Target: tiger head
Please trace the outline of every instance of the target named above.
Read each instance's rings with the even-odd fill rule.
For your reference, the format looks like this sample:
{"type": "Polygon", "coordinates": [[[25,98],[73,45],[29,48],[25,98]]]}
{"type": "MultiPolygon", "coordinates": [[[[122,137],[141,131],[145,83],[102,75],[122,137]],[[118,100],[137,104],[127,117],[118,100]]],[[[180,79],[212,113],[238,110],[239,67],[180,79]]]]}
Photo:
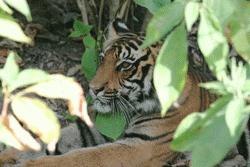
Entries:
{"type": "MultiPolygon", "coordinates": [[[[159,49],[156,45],[154,46],[142,49],[140,46],[145,38],[142,36],[127,32],[124,30],[128,30],[124,23],[118,22],[117,23],[113,22],[113,24],[119,24],[115,26],[124,29],[121,33],[116,32],[108,33],[113,37],[108,39],[104,46],[103,52],[100,55],[101,62],[94,77],[90,83],[90,93],[94,100],[94,107],[97,112],[105,113],[114,112],[119,110],[127,114],[128,117],[138,112],[153,112],[160,110],[160,105],[154,89],[152,80],[155,61],[159,49]]],[[[113,25],[113,30],[115,29],[113,25]]]]}

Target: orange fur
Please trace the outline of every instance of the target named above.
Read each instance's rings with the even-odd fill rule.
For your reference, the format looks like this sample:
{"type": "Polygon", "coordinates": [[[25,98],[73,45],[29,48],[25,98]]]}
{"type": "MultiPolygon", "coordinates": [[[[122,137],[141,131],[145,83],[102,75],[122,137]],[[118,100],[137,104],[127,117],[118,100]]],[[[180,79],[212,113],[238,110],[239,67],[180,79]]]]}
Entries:
{"type": "MultiPolygon", "coordinates": [[[[22,166],[27,167],[124,167],[160,167],[166,164],[166,162],[173,160],[178,154],[169,148],[169,143],[171,142],[174,132],[182,119],[192,112],[199,111],[207,107],[211,101],[208,93],[201,92],[201,89],[198,85],[201,80],[197,75],[190,71],[187,76],[186,84],[183,92],[181,98],[177,101],[181,107],[173,108],[167,113],[165,117],[161,117],[159,113],[149,113],[142,117],[133,118],[128,126],[125,133],[130,134],[134,132],[139,135],[142,131],[144,136],[131,136],[133,137],[126,136],[112,143],[103,144],[95,147],[83,148],[58,156],[46,156],[36,160],[29,160],[22,166]],[[202,99],[205,100],[206,104],[202,104],[202,99]],[[146,122],[142,120],[148,118],[146,122]],[[141,122],[139,125],[135,122],[141,122]]],[[[118,90],[121,86],[118,79],[130,76],[129,75],[129,71],[123,72],[116,71],[115,66],[118,59],[115,50],[111,49],[107,51],[107,53],[94,78],[90,83],[91,88],[96,89],[104,87],[105,91],[111,92],[115,89],[118,90]]],[[[143,63],[154,64],[156,56],[159,50],[159,47],[151,47],[143,49],[143,53],[150,49],[151,56],[143,63]]],[[[138,70],[140,70],[140,63],[138,70]]]]}
{"type": "MultiPolygon", "coordinates": [[[[169,147],[169,144],[172,139],[173,133],[182,119],[190,113],[195,111],[199,111],[201,107],[201,98],[200,89],[198,86],[198,80],[194,79],[193,75],[189,73],[185,89],[189,89],[187,93],[187,97],[181,106],[174,111],[168,112],[166,116],[159,120],[150,120],[146,122],[143,129],[136,129],[145,131],[144,133],[151,135],[169,134],[159,140],[149,141],[145,141],[138,138],[127,138],[119,140],[113,143],[109,143],[89,148],[84,148],[70,152],[66,154],[58,156],[50,156],[41,158],[37,160],[31,160],[25,163],[24,167],[120,167],[124,166],[129,167],[159,167],[165,164],[166,161],[170,161],[177,156],[177,153],[172,151],[169,147]]],[[[135,130],[132,125],[127,131],[135,130]]],[[[151,114],[155,116],[160,114],[151,114]]]]}

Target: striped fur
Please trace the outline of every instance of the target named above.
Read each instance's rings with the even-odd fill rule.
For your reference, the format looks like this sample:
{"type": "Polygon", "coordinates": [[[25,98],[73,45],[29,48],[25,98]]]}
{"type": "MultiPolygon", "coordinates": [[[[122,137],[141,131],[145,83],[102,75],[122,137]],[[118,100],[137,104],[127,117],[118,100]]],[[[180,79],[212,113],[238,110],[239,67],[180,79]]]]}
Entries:
{"type": "Polygon", "coordinates": [[[103,144],[93,147],[84,148],[70,152],[66,154],[58,156],[52,156],[46,157],[33,161],[28,161],[25,166],[43,167],[41,166],[56,167],[62,166],[69,167],[93,167],[91,166],[100,167],[153,167],[167,166],[168,162],[176,158],[178,154],[170,150],[169,145],[172,139],[173,134],[178,125],[183,118],[190,113],[195,111],[199,111],[203,109],[204,105],[207,107],[211,99],[210,94],[196,85],[201,81],[201,77],[193,74],[190,72],[187,78],[186,89],[188,89],[188,95],[186,99],[179,108],[169,111],[166,116],[162,118],[159,113],[155,113],[139,114],[133,117],[129,125],[122,138],[112,143],[103,144]],[[202,102],[207,102],[206,105],[202,102]]]}
{"type": "Polygon", "coordinates": [[[117,141],[110,143],[93,129],[84,128],[83,135],[86,135],[85,146],[91,146],[91,147],[79,149],[60,156],[49,156],[33,161],[29,161],[24,165],[27,167],[40,167],[44,166],[49,167],[158,167],[167,166],[169,161],[173,160],[177,157],[178,153],[174,152],[169,148],[169,144],[178,125],[183,118],[192,112],[201,111],[208,107],[215,97],[197,85],[201,82],[207,81],[209,77],[201,74],[190,68],[186,79],[186,84],[180,100],[180,106],[177,108],[173,108],[167,113],[165,117],[161,117],[159,103],[152,82],[152,73],[155,60],[160,48],[161,43],[144,49],[139,48],[144,37],[129,33],[124,33],[107,45],[105,47],[101,55],[103,59],[94,78],[90,83],[91,93],[95,100],[94,105],[96,110],[103,113],[112,112],[116,112],[117,108],[123,111],[128,120],[128,126],[122,137],[117,141]]]}

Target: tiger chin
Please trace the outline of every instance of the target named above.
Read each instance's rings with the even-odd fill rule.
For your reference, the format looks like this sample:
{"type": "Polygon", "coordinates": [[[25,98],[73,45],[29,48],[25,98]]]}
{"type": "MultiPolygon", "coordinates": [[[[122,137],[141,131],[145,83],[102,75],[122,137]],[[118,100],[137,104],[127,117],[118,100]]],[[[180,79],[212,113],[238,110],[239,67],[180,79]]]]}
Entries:
{"type": "Polygon", "coordinates": [[[94,77],[89,85],[91,94],[94,100],[94,107],[97,112],[108,113],[120,111],[124,113],[129,123],[124,133],[117,141],[111,142],[102,136],[94,129],[88,129],[83,133],[85,141],[90,141],[85,143],[87,148],[76,149],[65,154],[57,156],[46,156],[39,159],[26,161],[23,166],[28,167],[123,167],[159,167],[166,166],[178,156],[179,154],[171,150],[169,146],[178,125],[184,117],[193,112],[204,110],[213,100],[208,92],[198,87],[198,83],[207,79],[195,72],[189,71],[186,77],[186,83],[183,93],[177,102],[180,106],[171,108],[172,111],[167,113],[165,117],[161,117],[159,100],[158,99],[152,83],[153,71],[156,58],[161,46],[161,43],[143,49],[139,46],[143,43],[144,37],[130,32],[126,26],[122,23],[115,21],[111,24],[118,24],[110,28],[101,54],[100,55],[101,62],[94,77]],[[120,27],[123,31],[118,31],[113,27],[120,27]]]}

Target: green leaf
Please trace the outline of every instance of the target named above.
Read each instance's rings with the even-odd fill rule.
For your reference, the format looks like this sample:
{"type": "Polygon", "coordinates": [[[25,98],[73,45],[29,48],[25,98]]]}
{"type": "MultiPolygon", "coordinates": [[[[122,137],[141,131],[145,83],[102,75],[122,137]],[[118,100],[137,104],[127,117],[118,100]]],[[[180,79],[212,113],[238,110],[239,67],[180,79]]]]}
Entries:
{"type": "Polygon", "coordinates": [[[189,114],[179,125],[174,135],[174,139],[175,139],[171,144],[172,148],[179,151],[185,151],[190,149],[193,143],[192,140],[194,140],[195,137],[197,137],[198,133],[196,129],[197,125],[198,127],[201,121],[204,117],[204,113],[198,113],[194,112],[194,113],[189,114]],[[182,142],[187,143],[186,145],[184,144],[182,144],[182,142]]]}
{"type": "Polygon", "coordinates": [[[46,81],[42,82],[39,83],[29,87],[24,90],[27,93],[35,93],[41,96],[43,96],[49,98],[54,98],[67,99],[71,97],[77,96],[77,94],[81,94],[81,88],[72,78],[66,77],[62,75],[59,74],[49,75],[49,79],[46,78],[46,81]]]}
{"type": "Polygon", "coordinates": [[[233,146],[235,146],[245,128],[248,118],[247,116],[242,114],[241,107],[241,103],[236,102],[236,104],[233,99],[227,106],[224,110],[225,110],[226,114],[230,111],[231,112],[241,112],[233,116],[237,116],[233,122],[228,123],[222,111],[221,111],[215,116],[211,120],[204,128],[196,144],[197,144],[192,153],[192,167],[212,167],[219,163],[226,155],[233,146]],[[233,130],[236,134],[232,135],[231,131],[232,133],[233,130]],[[229,108],[232,107],[234,108],[229,108]]]}
{"type": "Polygon", "coordinates": [[[236,143],[240,137],[248,120],[248,116],[245,114],[243,114],[244,110],[244,99],[235,99],[230,96],[224,96],[218,100],[204,113],[196,113],[198,116],[194,117],[194,115],[189,116],[182,121],[180,125],[177,129],[174,141],[171,143],[171,147],[177,150],[182,151],[192,151],[192,167],[210,167],[214,166],[220,162],[228,152],[236,143]],[[197,119],[192,119],[189,117],[196,118],[197,119]]]}
{"type": "Polygon", "coordinates": [[[93,96],[87,95],[86,100],[88,105],[94,104],[93,103],[94,101],[92,97],[93,96]]]}
{"type": "Polygon", "coordinates": [[[92,79],[95,74],[97,67],[97,52],[95,48],[86,48],[85,52],[83,54],[81,62],[82,63],[82,67],[84,74],[88,81],[90,81],[92,79]]]}
{"type": "Polygon", "coordinates": [[[70,37],[75,38],[83,36],[81,35],[83,34],[79,31],[72,31],[69,36],[70,37]]]}
{"type": "Polygon", "coordinates": [[[211,90],[216,93],[222,95],[224,95],[228,93],[226,89],[224,84],[222,82],[214,81],[210,81],[212,82],[208,82],[200,84],[198,85],[200,86],[207,89],[211,90]]]}
{"type": "Polygon", "coordinates": [[[76,121],[78,117],[67,113],[64,114],[64,119],[70,122],[75,122],[76,121]]]}
{"type": "Polygon", "coordinates": [[[186,5],[185,10],[185,18],[188,32],[189,30],[190,32],[193,25],[198,18],[199,14],[199,9],[200,3],[191,1],[186,5]]]}
{"type": "Polygon", "coordinates": [[[242,127],[244,122],[248,116],[248,115],[244,113],[244,109],[246,106],[244,100],[240,98],[236,98],[236,96],[227,106],[226,110],[226,114],[225,117],[228,128],[231,136],[235,136],[240,135],[239,132],[245,127],[242,127]]]}
{"type": "Polygon", "coordinates": [[[4,122],[4,124],[11,132],[17,139],[20,143],[26,147],[27,147],[35,151],[39,151],[41,150],[41,146],[40,145],[26,129],[20,124],[12,114],[9,114],[6,118],[4,122]]]}
{"type": "Polygon", "coordinates": [[[164,115],[172,104],[178,98],[182,91],[184,87],[187,71],[188,62],[187,61],[187,44],[186,33],[184,23],[183,23],[175,29],[168,37],[164,43],[157,58],[155,67],[154,72],[154,77],[153,77],[156,90],[160,101],[162,106],[162,114],[164,115]],[[178,43],[178,45],[175,44],[178,43]]]}
{"type": "Polygon", "coordinates": [[[185,3],[183,2],[174,1],[173,3],[169,4],[168,4],[163,7],[158,11],[157,11],[148,25],[146,32],[146,38],[144,42],[142,47],[146,47],[150,45],[159,40],[171,31],[179,24],[180,24],[184,16],[184,11],[185,3]]]}
{"type": "Polygon", "coordinates": [[[41,70],[35,69],[26,69],[28,70],[24,70],[19,73],[16,79],[10,87],[10,91],[12,91],[16,89],[17,88],[23,87],[29,85],[38,83],[44,81],[48,80],[50,76],[45,72],[41,70]]]}
{"type": "Polygon", "coordinates": [[[92,27],[92,26],[84,24],[83,22],[76,20],[75,20],[73,25],[74,31],[69,35],[72,37],[76,37],[83,36],[87,34],[91,31],[92,27]]]}
{"type": "Polygon", "coordinates": [[[223,28],[226,26],[229,19],[233,14],[236,9],[236,7],[238,2],[234,0],[203,0],[203,5],[211,11],[218,20],[223,28]]]}
{"type": "Polygon", "coordinates": [[[30,11],[28,4],[26,0],[4,0],[6,3],[21,13],[25,16],[26,16],[27,20],[29,21],[33,20],[32,19],[30,11]]]}
{"type": "Polygon", "coordinates": [[[10,52],[7,59],[5,64],[3,70],[1,70],[0,75],[1,80],[2,80],[9,86],[11,86],[15,81],[17,77],[19,72],[19,68],[15,61],[16,53],[12,52],[10,52]]]}
{"type": "Polygon", "coordinates": [[[13,12],[11,8],[9,8],[9,6],[2,0],[0,2],[0,9],[1,9],[9,14],[13,14],[13,12]]]}
{"type": "Polygon", "coordinates": [[[98,113],[96,117],[95,124],[97,128],[100,132],[101,133],[106,136],[115,140],[120,137],[123,132],[124,132],[126,125],[126,121],[122,113],[120,112],[116,112],[118,113],[104,114],[98,113]]]}
{"type": "Polygon", "coordinates": [[[25,35],[20,26],[8,15],[2,12],[0,12],[0,36],[2,36],[19,42],[30,43],[31,43],[31,39],[25,35]],[[13,33],[14,32],[16,33],[13,33]]]}
{"type": "Polygon", "coordinates": [[[10,130],[1,122],[0,123],[0,141],[7,145],[11,146],[17,149],[22,150],[24,149],[24,147],[18,140],[10,130]]]}
{"type": "Polygon", "coordinates": [[[235,16],[232,16],[229,24],[230,32],[230,37],[232,41],[233,45],[236,50],[246,61],[250,62],[250,18],[250,6],[249,2],[243,3],[243,1],[240,7],[234,15],[235,16]]]}
{"type": "Polygon", "coordinates": [[[82,60],[82,68],[84,72],[85,76],[89,82],[92,79],[95,74],[97,67],[97,54],[96,45],[96,41],[90,34],[85,37],[84,36],[83,42],[85,46],[85,52],[83,53],[82,60]]]}
{"type": "Polygon", "coordinates": [[[11,104],[13,111],[17,118],[29,128],[32,132],[36,134],[46,143],[54,142],[58,140],[60,135],[60,125],[55,114],[54,113],[45,103],[40,100],[32,98],[24,97],[17,97],[15,98],[14,98],[11,104]]]}
{"type": "Polygon", "coordinates": [[[167,4],[171,3],[171,0],[135,0],[135,3],[139,4],[141,6],[145,7],[153,14],[157,12],[161,7],[167,4]]]}
{"type": "Polygon", "coordinates": [[[224,37],[222,29],[217,19],[214,15],[204,8],[201,8],[200,13],[201,19],[199,28],[198,33],[198,43],[201,50],[204,55],[209,67],[214,73],[218,77],[222,71],[224,71],[226,67],[226,60],[228,53],[229,48],[227,42],[226,38],[224,37]]]}
{"type": "Polygon", "coordinates": [[[191,151],[196,146],[198,141],[198,137],[203,133],[202,129],[210,120],[210,119],[214,117],[218,111],[222,110],[228,102],[232,99],[231,96],[227,96],[217,100],[216,102],[212,104],[210,108],[208,109],[203,113],[193,113],[189,115],[184,119],[181,122],[176,131],[174,135],[174,139],[171,144],[171,148],[177,151],[191,151]]]}
{"type": "Polygon", "coordinates": [[[90,34],[88,35],[85,37],[84,36],[83,42],[85,46],[85,47],[95,49],[96,47],[96,41],[90,34]]]}
{"type": "Polygon", "coordinates": [[[69,111],[72,115],[75,115],[79,117],[85,121],[87,125],[92,126],[92,123],[88,115],[87,110],[87,105],[84,97],[82,88],[80,84],[76,82],[71,78],[58,74],[53,74],[55,75],[50,75],[50,79],[46,81],[37,84],[29,87],[24,90],[23,89],[23,93],[36,93],[36,94],[44,97],[53,98],[63,99],[68,101],[69,111]]]}

